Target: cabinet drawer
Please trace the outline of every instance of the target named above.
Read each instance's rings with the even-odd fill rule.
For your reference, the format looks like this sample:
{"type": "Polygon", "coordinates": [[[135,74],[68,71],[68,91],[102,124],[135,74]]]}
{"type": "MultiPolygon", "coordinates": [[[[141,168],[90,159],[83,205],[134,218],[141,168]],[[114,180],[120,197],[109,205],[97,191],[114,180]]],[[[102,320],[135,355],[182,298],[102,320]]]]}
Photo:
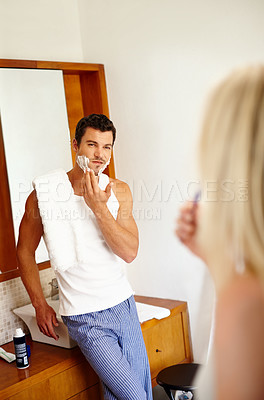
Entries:
{"type": "MultiPolygon", "coordinates": [[[[87,362],[83,362],[51,377],[42,382],[38,383],[19,393],[9,398],[9,400],[65,400],[94,385],[100,380],[87,362]]],[[[94,399],[94,397],[86,397],[89,399],[94,399]]]]}
{"type": "Polygon", "coordinates": [[[69,400],[99,400],[104,398],[101,395],[100,385],[98,384],[97,384],[92,387],[70,398],[72,399],[69,400]]]}
{"type": "Polygon", "coordinates": [[[50,394],[49,388],[49,384],[48,380],[44,380],[46,381],[41,382],[30,387],[29,388],[10,397],[9,396],[7,400],[44,400],[51,400],[52,398],[50,394]]]}
{"type": "Polygon", "coordinates": [[[162,320],[154,326],[144,331],[143,334],[149,359],[152,379],[156,377],[159,371],[164,368],[171,365],[182,362],[186,357],[185,350],[185,346],[181,312],[179,314],[166,318],[162,320]]]}
{"type": "Polygon", "coordinates": [[[67,399],[88,388],[96,384],[99,380],[98,376],[95,373],[91,367],[87,362],[83,362],[77,365],[62,372],[54,376],[49,379],[50,392],[52,395],[51,400],[60,400],[67,399]]]}

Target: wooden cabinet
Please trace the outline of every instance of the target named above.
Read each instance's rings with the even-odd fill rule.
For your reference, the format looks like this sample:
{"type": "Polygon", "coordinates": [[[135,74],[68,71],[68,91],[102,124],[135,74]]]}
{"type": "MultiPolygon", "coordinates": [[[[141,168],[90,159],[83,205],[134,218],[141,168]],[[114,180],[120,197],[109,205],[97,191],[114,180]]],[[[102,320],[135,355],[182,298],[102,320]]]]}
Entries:
{"type": "Polygon", "coordinates": [[[181,328],[182,321],[181,320],[181,315],[177,315],[170,318],[160,322],[160,323],[149,329],[144,332],[144,339],[145,341],[152,373],[156,376],[159,371],[167,366],[183,361],[185,358],[184,337],[181,328]]]}
{"type": "MultiPolygon", "coordinates": [[[[78,347],[71,349],[66,349],[33,341],[29,338],[26,339],[31,348],[30,367],[21,371],[17,369],[15,363],[10,364],[4,363],[0,364],[1,371],[0,378],[0,400],[53,400],[80,399],[97,400],[102,399],[100,388],[99,378],[85,359],[78,347]]],[[[8,351],[14,352],[13,342],[2,346],[8,351]]]]}
{"type": "Polygon", "coordinates": [[[92,387],[72,397],[71,396],[71,400],[97,400],[101,398],[103,398],[101,393],[99,384],[97,384],[92,387]]]}
{"type": "Polygon", "coordinates": [[[161,320],[153,319],[145,322],[141,325],[144,339],[149,359],[153,386],[156,384],[156,377],[159,371],[168,366],[180,363],[192,362],[193,358],[191,345],[189,324],[187,303],[178,301],[154,298],[139,296],[135,296],[136,301],[167,308],[171,310],[170,316],[161,320]]]}
{"type": "MultiPolygon", "coordinates": [[[[77,347],[73,349],[65,349],[32,341],[28,339],[31,349],[30,368],[23,370],[18,370],[14,363],[8,364],[1,360],[0,366],[1,370],[0,379],[0,400],[82,400],[98,400],[103,398],[98,377],[77,347]]],[[[144,322],[141,326],[149,358],[153,387],[156,383],[156,376],[161,369],[174,364],[192,361],[192,355],[188,316],[187,303],[178,301],[139,296],[135,296],[136,301],[168,308],[172,311],[170,316],[161,320],[154,319],[144,322]]],[[[8,351],[14,352],[13,342],[2,346],[8,351]]]]}
{"type": "Polygon", "coordinates": [[[100,394],[100,387],[98,378],[94,371],[89,367],[87,362],[83,360],[83,362],[51,377],[28,388],[7,399],[12,400],[40,400],[45,399],[49,400],[78,399],[78,400],[83,399],[96,400],[101,399],[100,394]]]}

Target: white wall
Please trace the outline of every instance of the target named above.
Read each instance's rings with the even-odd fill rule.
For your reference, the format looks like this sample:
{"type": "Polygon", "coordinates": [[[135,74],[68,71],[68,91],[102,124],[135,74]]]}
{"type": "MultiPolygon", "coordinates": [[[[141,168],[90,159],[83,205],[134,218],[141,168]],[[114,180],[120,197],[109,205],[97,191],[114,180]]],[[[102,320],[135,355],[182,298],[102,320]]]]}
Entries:
{"type": "Polygon", "coordinates": [[[85,62],[101,62],[105,65],[111,116],[118,130],[115,158],[117,176],[133,185],[135,210],[148,210],[145,215],[136,213],[140,234],[140,252],[133,264],[128,266],[129,278],[138,294],[186,300],[189,304],[194,351],[196,360],[202,361],[208,342],[213,289],[207,272],[203,265],[177,242],[174,236],[175,219],[180,205],[187,197],[188,182],[197,179],[197,170],[194,160],[195,147],[204,97],[212,83],[234,66],[257,60],[263,60],[264,54],[263,36],[264,32],[263,18],[264,4],[261,0],[224,0],[220,2],[204,0],[182,2],[178,0],[99,0],[95,1],[79,0],[83,53],[85,62]],[[150,193],[149,197],[142,194],[142,184],[150,193]],[[176,182],[181,188],[177,190],[176,182]]]}
{"type": "Polygon", "coordinates": [[[77,0],[0,0],[0,58],[15,59],[28,59],[58,61],[82,61],[82,48],[80,36],[80,27],[77,0]]]}

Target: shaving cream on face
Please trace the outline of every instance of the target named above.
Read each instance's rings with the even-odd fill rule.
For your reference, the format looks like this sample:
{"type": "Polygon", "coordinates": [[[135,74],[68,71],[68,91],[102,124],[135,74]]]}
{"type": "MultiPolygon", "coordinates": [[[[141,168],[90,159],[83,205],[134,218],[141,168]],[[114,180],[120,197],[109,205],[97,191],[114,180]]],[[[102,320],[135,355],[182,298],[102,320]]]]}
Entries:
{"type": "Polygon", "coordinates": [[[78,155],[77,158],[77,163],[80,168],[84,171],[84,174],[86,171],[90,172],[89,163],[89,158],[88,158],[84,155],[78,155]]]}
{"type": "Polygon", "coordinates": [[[100,176],[110,163],[111,157],[110,155],[109,159],[103,167],[99,170],[98,175],[100,176]]]}
{"type": "Polygon", "coordinates": [[[0,349],[0,357],[2,358],[6,361],[10,363],[14,361],[15,361],[16,357],[13,353],[6,352],[1,346],[0,349]]]}
{"type": "MultiPolygon", "coordinates": [[[[86,171],[90,172],[89,163],[90,162],[89,158],[84,155],[78,155],[77,158],[77,163],[79,166],[84,172],[85,173],[86,171]]],[[[109,159],[103,166],[99,171],[98,174],[98,176],[100,176],[110,163],[111,157],[111,155],[109,159]]]]}

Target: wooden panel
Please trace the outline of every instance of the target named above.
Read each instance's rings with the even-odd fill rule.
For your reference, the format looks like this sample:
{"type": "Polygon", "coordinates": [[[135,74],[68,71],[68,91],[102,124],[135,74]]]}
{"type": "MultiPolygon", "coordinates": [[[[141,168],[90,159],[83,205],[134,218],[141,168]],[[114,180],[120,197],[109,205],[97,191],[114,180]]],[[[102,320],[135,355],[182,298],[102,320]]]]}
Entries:
{"type": "Polygon", "coordinates": [[[0,193],[0,204],[1,208],[0,227],[0,268],[1,272],[9,271],[17,268],[16,249],[11,204],[6,163],[2,131],[1,118],[0,120],[0,174],[1,178],[0,193]]]}
{"type": "Polygon", "coordinates": [[[40,383],[30,387],[24,391],[20,392],[15,395],[8,398],[7,400],[52,400],[52,395],[50,391],[49,385],[49,381],[47,380],[40,383]]]}
{"type": "Polygon", "coordinates": [[[109,118],[109,111],[107,94],[105,76],[104,67],[105,66],[101,65],[99,67],[99,81],[101,97],[102,105],[102,113],[108,116],[109,118]]]}
{"type": "MultiPolygon", "coordinates": [[[[109,118],[109,111],[107,94],[105,77],[104,66],[100,64],[99,69],[99,83],[101,96],[102,108],[102,113],[108,116],[109,118]]],[[[105,172],[106,173],[112,178],[115,178],[115,174],[114,157],[112,152],[111,162],[105,172]]]]}
{"type": "Polygon", "coordinates": [[[20,276],[20,272],[18,268],[16,269],[5,272],[1,274],[0,275],[0,282],[2,282],[19,277],[20,276]]]}
{"type": "MultiPolygon", "coordinates": [[[[80,75],[78,74],[72,75],[74,74],[63,74],[65,94],[67,110],[71,142],[75,135],[76,126],[78,122],[84,115],[83,103],[80,82],[80,75]]],[[[75,154],[71,146],[71,151],[72,155],[73,165],[75,164],[75,154]]]]}
{"type": "Polygon", "coordinates": [[[40,61],[36,61],[37,65],[37,68],[42,69],[57,69],[61,70],[66,71],[69,73],[73,73],[74,74],[78,71],[98,71],[100,67],[101,64],[78,63],[66,62],[62,62],[40,61]]]}
{"type": "Polygon", "coordinates": [[[99,76],[98,72],[92,72],[88,73],[84,73],[80,75],[81,86],[82,96],[83,101],[84,115],[88,115],[94,113],[99,113],[99,114],[103,113],[102,101],[102,97],[100,91],[100,87],[99,76]]]}
{"type": "Polygon", "coordinates": [[[90,388],[72,397],[71,396],[71,400],[96,400],[103,399],[103,398],[101,394],[100,386],[98,383],[90,388]]]}
{"type": "Polygon", "coordinates": [[[84,362],[67,370],[49,379],[50,390],[52,394],[52,400],[58,400],[67,399],[86,389],[95,384],[99,381],[98,377],[87,362],[84,362]]]}
{"type": "Polygon", "coordinates": [[[156,377],[159,371],[168,366],[182,362],[185,358],[185,349],[181,313],[172,317],[163,319],[157,324],[151,328],[144,331],[143,334],[149,359],[152,378],[156,377]]]}
{"type": "Polygon", "coordinates": [[[24,60],[6,59],[0,59],[0,68],[37,68],[37,62],[32,60],[24,60]]]}
{"type": "Polygon", "coordinates": [[[76,373],[81,372],[74,367],[56,376],[50,380],[46,380],[42,382],[32,386],[25,390],[16,394],[16,395],[9,397],[8,400],[66,400],[70,398],[73,400],[100,400],[101,398],[100,386],[99,383],[95,384],[90,384],[87,378],[85,387],[88,389],[83,390],[82,379],[80,379],[80,375],[76,375],[76,373]],[[57,377],[57,384],[61,386],[56,386],[54,391],[53,381],[51,384],[51,380],[55,380],[57,377]],[[72,393],[75,395],[72,398],[72,393]],[[73,385],[73,380],[75,381],[73,385]],[[67,376],[64,374],[67,373],[67,376]]]}
{"type": "Polygon", "coordinates": [[[46,69],[54,69],[67,71],[70,73],[76,73],[76,71],[99,71],[102,66],[101,64],[85,63],[64,62],[56,61],[49,61],[27,60],[5,59],[0,59],[0,68],[23,68],[46,69]]]}
{"type": "Polygon", "coordinates": [[[189,318],[187,310],[183,312],[182,313],[182,321],[184,337],[185,348],[186,358],[186,362],[193,362],[193,353],[191,335],[189,318]]]}
{"type": "MultiPolygon", "coordinates": [[[[2,273],[1,275],[0,273],[0,282],[6,281],[7,280],[16,278],[20,276],[20,272],[18,268],[17,269],[2,273]]],[[[49,268],[50,268],[50,262],[48,261],[46,261],[38,264],[38,268],[39,270],[43,270],[49,268]]]]}
{"type": "MultiPolygon", "coordinates": [[[[37,342],[31,340],[30,336],[26,337],[27,344],[29,344],[31,349],[30,366],[26,369],[18,370],[14,362],[10,364],[3,362],[1,363],[0,386],[0,399],[5,399],[22,391],[26,390],[30,387],[40,383],[74,366],[86,362],[89,374],[91,368],[80,351],[78,347],[71,349],[67,349],[56,346],[49,345],[37,342]]],[[[14,345],[12,341],[1,346],[7,351],[14,353],[14,345]]]]}

